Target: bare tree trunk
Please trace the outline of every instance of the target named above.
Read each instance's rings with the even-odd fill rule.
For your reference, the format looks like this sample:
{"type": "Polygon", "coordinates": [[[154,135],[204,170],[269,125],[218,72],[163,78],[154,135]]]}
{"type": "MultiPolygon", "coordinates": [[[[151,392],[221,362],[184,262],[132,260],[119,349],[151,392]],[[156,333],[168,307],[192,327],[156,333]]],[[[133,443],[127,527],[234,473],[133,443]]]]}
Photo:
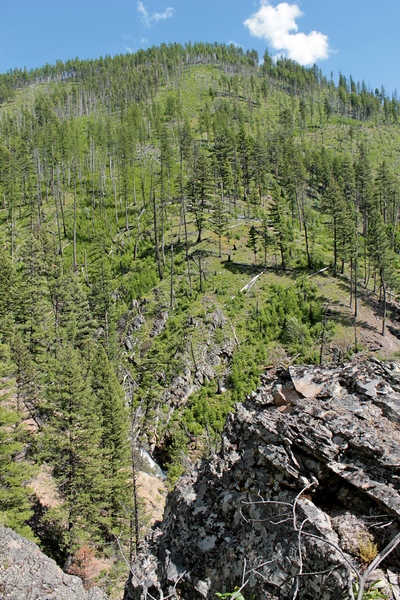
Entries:
{"type": "Polygon", "coordinates": [[[188,237],[187,225],[186,216],[186,210],[184,198],[182,196],[182,205],[183,219],[185,238],[185,251],[187,267],[189,285],[190,297],[192,294],[192,282],[190,264],[189,254],[188,237]]]}
{"type": "Polygon", "coordinates": [[[76,206],[77,202],[76,191],[76,180],[75,178],[74,185],[74,195],[73,218],[73,268],[75,273],[77,270],[77,238],[76,240],[77,234],[77,229],[76,206]]]}
{"type": "Polygon", "coordinates": [[[135,450],[132,442],[131,451],[131,461],[132,483],[133,507],[133,512],[131,513],[130,520],[129,560],[131,565],[135,556],[137,555],[140,537],[139,513],[137,483],[137,472],[135,456],[135,450]]]}
{"type": "Polygon", "coordinates": [[[154,231],[155,249],[157,264],[158,274],[160,279],[162,279],[162,275],[161,260],[159,248],[158,231],[158,226],[157,213],[155,193],[154,189],[152,184],[151,189],[151,195],[153,206],[153,217],[154,231]]]}
{"type": "Polygon", "coordinates": [[[386,330],[386,320],[387,300],[386,285],[383,274],[382,270],[380,271],[381,279],[382,293],[383,291],[382,298],[383,302],[382,319],[382,330],[381,332],[382,336],[385,336],[386,330]]]}
{"type": "Polygon", "coordinates": [[[171,261],[170,282],[170,307],[172,310],[174,303],[174,250],[173,241],[171,237],[171,261]]]}

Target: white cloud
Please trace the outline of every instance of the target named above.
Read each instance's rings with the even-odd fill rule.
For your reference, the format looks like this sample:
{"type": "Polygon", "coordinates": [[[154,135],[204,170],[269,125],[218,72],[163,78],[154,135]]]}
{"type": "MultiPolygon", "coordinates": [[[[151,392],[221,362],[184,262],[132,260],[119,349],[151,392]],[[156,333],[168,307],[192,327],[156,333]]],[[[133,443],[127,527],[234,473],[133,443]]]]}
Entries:
{"type": "Polygon", "coordinates": [[[146,28],[150,28],[153,23],[157,23],[162,20],[164,20],[172,17],[175,11],[175,9],[171,7],[167,7],[164,12],[160,13],[157,12],[152,14],[148,12],[142,1],[137,1],[137,11],[141,19],[143,24],[146,28]]]}
{"type": "Polygon", "coordinates": [[[261,0],[261,5],[259,10],[244,21],[244,25],[250,30],[251,35],[265,39],[272,48],[303,65],[310,65],[319,60],[327,59],[330,53],[329,42],[327,35],[312,30],[310,34],[298,33],[298,26],[295,20],[303,15],[297,4],[290,5],[286,2],[281,2],[275,7],[270,4],[269,0],[261,0]]]}
{"type": "Polygon", "coordinates": [[[167,7],[163,13],[155,13],[151,16],[151,20],[155,22],[159,22],[160,20],[164,20],[172,17],[174,12],[174,8],[170,7],[167,7]]]}
{"type": "Polygon", "coordinates": [[[140,2],[137,2],[137,11],[142,21],[144,26],[148,28],[150,27],[150,20],[148,11],[147,11],[142,2],[138,1],[140,2]]]}

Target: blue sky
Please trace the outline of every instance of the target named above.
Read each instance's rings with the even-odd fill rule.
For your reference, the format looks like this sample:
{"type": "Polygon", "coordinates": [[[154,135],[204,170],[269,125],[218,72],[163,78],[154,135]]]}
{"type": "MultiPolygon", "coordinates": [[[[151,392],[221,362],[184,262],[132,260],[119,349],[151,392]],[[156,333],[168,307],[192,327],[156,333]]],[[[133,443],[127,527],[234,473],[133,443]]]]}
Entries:
{"type": "Polygon", "coordinates": [[[363,80],[373,89],[383,85],[389,95],[396,90],[400,93],[400,71],[398,64],[400,49],[400,0],[394,0],[314,0],[209,0],[81,0],[0,0],[0,73],[15,67],[30,68],[78,56],[83,59],[122,53],[161,43],[195,41],[234,43],[245,48],[255,48],[262,57],[266,47],[271,55],[285,54],[304,64],[315,61],[327,77],[332,73],[336,82],[340,71],[347,76],[352,75],[355,81],[363,80]]]}

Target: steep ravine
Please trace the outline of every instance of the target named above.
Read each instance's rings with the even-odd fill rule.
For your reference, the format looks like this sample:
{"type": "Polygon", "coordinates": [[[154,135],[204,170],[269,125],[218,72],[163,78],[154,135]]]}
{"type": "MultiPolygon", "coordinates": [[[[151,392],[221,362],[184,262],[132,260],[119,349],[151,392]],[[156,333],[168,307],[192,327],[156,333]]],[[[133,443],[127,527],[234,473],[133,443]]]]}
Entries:
{"type": "MultiPolygon", "coordinates": [[[[289,598],[336,600],[347,598],[352,571],[362,573],[380,550],[398,533],[400,510],[400,364],[382,364],[375,359],[364,363],[350,363],[337,367],[291,367],[286,371],[270,371],[260,388],[228,418],[223,434],[221,450],[180,480],[168,498],[164,518],[142,545],[126,589],[125,600],[148,598],[160,599],[168,595],[186,600],[215,598],[215,592],[228,592],[244,583],[244,598],[284,599],[289,598]]],[[[372,577],[386,581],[386,598],[399,598],[398,575],[399,557],[395,549],[372,577]]]]}

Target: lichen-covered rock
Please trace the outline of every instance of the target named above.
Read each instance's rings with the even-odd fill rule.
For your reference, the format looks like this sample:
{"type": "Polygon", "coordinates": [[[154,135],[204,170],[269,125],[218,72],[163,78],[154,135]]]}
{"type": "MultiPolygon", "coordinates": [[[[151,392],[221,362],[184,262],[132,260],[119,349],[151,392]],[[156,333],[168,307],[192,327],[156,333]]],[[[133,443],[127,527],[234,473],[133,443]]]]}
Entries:
{"type": "MultiPolygon", "coordinates": [[[[288,371],[272,372],[264,379],[263,386],[229,416],[224,430],[221,451],[203,463],[198,470],[183,477],[169,496],[162,524],[151,533],[132,568],[132,575],[126,590],[126,599],[142,600],[149,593],[156,599],[174,593],[175,597],[190,600],[215,598],[215,592],[228,592],[245,582],[244,595],[273,600],[288,598],[338,600],[346,597],[352,570],[361,569],[398,533],[398,518],[400,514],[400,366],[372,360],[364,364],[349,363],[340,368],[306,367],[290,367],[288,371]]],[[[398,556],[395,551],[380,568],[389,569],[387,598],[396,593],[398,556]]]]}
{"type": "Polygon", "coordinates": [[[163,401],[174,409],[185,405],[188,399],[193,393],[195,388],[193,383],[192,376],[190,369],[185,367],[182,374],[175,376],[163,394],[163,401]]]}
{"type": "Polygon", "coordinates": [[[153,324],[152,328],[150,332],[150,337],[156,337],[161,334],[165,327],[168,320],[169,314],[167,311],[160,311],[155,318],[153,324]]]}
{"type": "Polygon", "coordinates": [[[54,561],[42,553],[36,544],[23,538],[12,530],[0,525],[0,600],[107,600],[107,596],[98,588],[84,589],[83,584],[80,578],[65,574],[54,561]]]}

